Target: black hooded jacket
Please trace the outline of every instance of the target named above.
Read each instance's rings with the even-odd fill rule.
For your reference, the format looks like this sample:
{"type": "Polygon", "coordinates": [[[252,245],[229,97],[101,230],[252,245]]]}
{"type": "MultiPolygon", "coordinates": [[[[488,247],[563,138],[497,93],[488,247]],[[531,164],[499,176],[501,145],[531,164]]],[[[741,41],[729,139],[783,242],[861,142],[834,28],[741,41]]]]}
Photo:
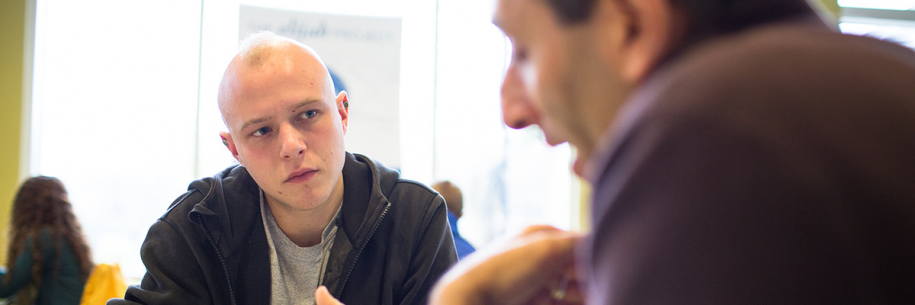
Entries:
{"type": "MultiPolygon", "coordinates": [[[[259,188],[243,166],[232,166],[213,177],[194,181],[189,188],[150,229],[141,249],[141,257],[148,270],[140,285],[128,287],[125,299],[113,299],[107,304],[269,304],[271,293],[271,274],[268,244],[259,206],[259,188]]],[[[443,198],[434,191],[416,182],[400,179],[399,173],[375,163],[365,156],[347,153],[343,171],[344,195],[338,231],[327,264],[323,283],[335,297],[347,304],[424,304],[434,283],[457,259],[443,198]]]]}

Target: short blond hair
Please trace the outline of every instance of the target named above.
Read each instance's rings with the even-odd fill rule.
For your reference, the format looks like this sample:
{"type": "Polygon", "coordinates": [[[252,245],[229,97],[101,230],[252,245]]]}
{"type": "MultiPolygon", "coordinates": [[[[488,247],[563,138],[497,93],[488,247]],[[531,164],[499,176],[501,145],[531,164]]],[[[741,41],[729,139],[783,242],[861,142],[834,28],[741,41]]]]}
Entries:
{"type": "Polygon", "coordinates": [[[242,41],[240,42],[239,51],[237,55],[242,61],[252,66],[262,65],[265,61],[271,57],[275,50],[279,49],[284,45],[294,45],[300,47],[312,56],[326,68],[326,66],[318,54],[310,47],[292,39],[278,35],[270,31],[258,31],[260,32],[250,34],[242,41]]]}

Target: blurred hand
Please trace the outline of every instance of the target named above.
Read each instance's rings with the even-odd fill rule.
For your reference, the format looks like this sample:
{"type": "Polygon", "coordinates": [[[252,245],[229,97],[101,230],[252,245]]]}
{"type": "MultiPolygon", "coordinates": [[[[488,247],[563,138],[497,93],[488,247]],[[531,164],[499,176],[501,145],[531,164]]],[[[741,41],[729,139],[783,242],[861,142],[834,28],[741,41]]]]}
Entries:
{"type": "Polygon", "coordinates": [[[315,292],[315,299],[316,305],[345,305],[339,301],[332,296],[329,292],[326,287],[322,285],[317,288],[315,292]]]}
{"type": "Polygon", "coordinates": [[[443,276],[434,289],[430,301],[434,305],[469,304],[583,304],[582,289],[574,267],[574,249],[582,235],[563,231],[547,226],[536,226],[528,228],[521,234],[497,246],[485,248],[467,257],[443,276]]]}

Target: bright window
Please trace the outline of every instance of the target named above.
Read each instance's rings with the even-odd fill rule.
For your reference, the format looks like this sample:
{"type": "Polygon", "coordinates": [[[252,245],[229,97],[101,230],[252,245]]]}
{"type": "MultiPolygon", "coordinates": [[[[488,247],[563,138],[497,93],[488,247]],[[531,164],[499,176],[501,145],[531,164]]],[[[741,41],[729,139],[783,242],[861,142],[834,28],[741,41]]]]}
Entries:
{"type": "Polygon", "coordinates": [[[840,0],[839,4],[843,7],[839,26],[843,33],[868,36],[898,43],[915,49],[915,0],[886,0],[882,1],[872,0],[840,0]]]}
{"type": "Polygon", "coordinates": [[[838,0],[838,4],[842,7],[863,8],[877,9],[894,10],[915,10],[915,0],[838,0]]]}
{"type": "Polygon", "coordinates": [[[37,2],[35,60],[33,88],[31,174],[58,176],[67,187],[77,215],[89,240],[96,262],[119,262],[127,276],[137,277],[145,270],[139,259],[139,248],[148,228],[185,189],[194,176],[198,83],[200,1],[173,0],[139,1],[98,0],[84,1],[49,0],[37,2]]]}
{"type": "Polygon", "coordinates": [[[435,179],[449,179],[464,191],[464,215],[459,222],[460,233],[474,245],[483,245],[501,233],[517,231],[529,224],[546,223],[565,229],[570,228],[573,181],[569,166],[571,155],[568,145],[548,148],[539,129],[533,127],[522,130],[509,129],[501,120],[500,93],[501,79],[510,60],[511,44],[491,22],[495,0],[439,0],[437,81],[435,139],[435,179]]]}

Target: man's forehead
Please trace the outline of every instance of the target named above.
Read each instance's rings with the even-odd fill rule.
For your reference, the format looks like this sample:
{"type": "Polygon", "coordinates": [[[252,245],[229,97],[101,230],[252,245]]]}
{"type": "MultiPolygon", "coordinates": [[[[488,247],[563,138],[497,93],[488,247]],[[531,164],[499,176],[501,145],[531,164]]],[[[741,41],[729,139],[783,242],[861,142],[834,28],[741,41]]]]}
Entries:
{"type": "Polygon", "coordinates": [[[224,91],[225,95],[220,98],[220,107],[225,122],[230,129],[236,128],[253,117],[263,116],[265,112],[272,112],[276,110],[291,111],[303,102],[324,101],[329,96],[325,78],[319,73],[312,71],[302,71],[310,69],[293,68],[289,73],[285,73],[271,70],[278,70],[262,67],[244,67],[234,72],[234,76],[227,76],[224,91]]]}
{"type": "Polygon", "coordinates": [[[287,58],[278,60],[263,66],[250,66],[240,67],[225,77],[226,102],[234,102],[256,100],[264,96],[300,95],[304,94],[324,97],[328,80],[327,72],[319,66],[296,64],[294,60],[287,58]]]}

